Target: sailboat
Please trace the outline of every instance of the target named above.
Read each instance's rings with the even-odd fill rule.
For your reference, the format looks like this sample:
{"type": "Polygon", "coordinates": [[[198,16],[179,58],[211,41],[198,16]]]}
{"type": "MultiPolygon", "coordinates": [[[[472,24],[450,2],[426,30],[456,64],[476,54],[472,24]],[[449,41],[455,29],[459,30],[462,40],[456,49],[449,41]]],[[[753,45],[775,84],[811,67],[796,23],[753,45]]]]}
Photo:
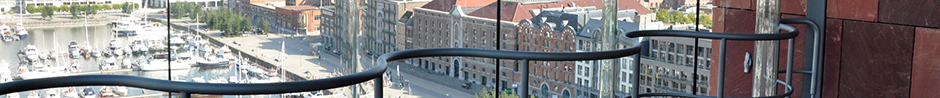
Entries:
{"type": "Polygon", "coordinates": [[[14,29],[15,32],[17,32],[17,37],[18,35],[19,39],[24,39],[28,36],[28,32],[27,31],[23,25],[22,21],[21,23],[20,21],[18,24],[17,22],[17,26],[14,29]]]}

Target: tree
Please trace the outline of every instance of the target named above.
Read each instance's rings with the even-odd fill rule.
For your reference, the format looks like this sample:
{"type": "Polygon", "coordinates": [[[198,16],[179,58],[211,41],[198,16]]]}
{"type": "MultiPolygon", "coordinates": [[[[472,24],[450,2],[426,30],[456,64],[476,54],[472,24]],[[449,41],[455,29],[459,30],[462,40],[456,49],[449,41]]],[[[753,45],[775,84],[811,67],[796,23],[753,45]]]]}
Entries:
{"type": "Polygon", "coordinates": [[[99,11],[99,6],[97,5],[83,5],[87,8],[84,9],[84,11],[86,15],[86,17],[89,15],[93,15],[97,14],[98,9],[99,11]]]}
{"type": "Polygon", "coordinates": [[[501,98],[519,98],[519,96],[515,95],[516,94],[506,93],[492,92],[488,90],[484,89],[481,90],[481,91],[475,94],[473,98],[495,98],[498,96],[494,93],[499,93],[498,97],[501,98]]]}
{"type": "Polygon", "coordinates": [[[656,19],[662,21],[662,22],[666,22],[668,23],[672,21],[668,19],[670,19],[669,16],[670,14],[665,10],[659,9],[661,10],[656,11],[656,19]]]}
{"type": "Polygon", "coordinates": [[[101,10],[112,10],[111,4],[105,4],[100,6],[101,10]]]}
{"type": "Polygon", "coordinates": [[[109,7],[111,7],[111,9],[124,9],[122,8],[124,4],[113,4],[109,7]]]}
{"type": "Polygon", "coordinates": [[[70,10],[69,11],[72,16],[71,18],[73,19],[77,19],[79,18],[78,15],[80,14],[81,8],[80,6],[82,5],[72,5],[74,6],[70,6],[70,10]]]}
{"type": "Polygon", "coordinates": [[[130,3],[125,2],[122,6],[121,9],[122,7],[122,12],[126,14],[130,14],[135,10],[133,9],[137,7],[133,7],[137,4],[133,4],[133,5],[130,3]]]}
{"type": "Polygon", "coordinates": [[[41,15],[43,19],[48,18],[50,18],[51,19],[53,15],[55,7],[54,9],[54,6],[51,6],[47,5],[45,6],[44,6],[42,11],[41,14],[41,15]]]}
{"type": "Polygon", "coordinates": [[[263,31],[262,34],[266,34],[266,31],[270,31],[271,27],[270,29],[270,24],[268,23],[266,19],[262,19],[259,24],[258,27],[263,31]]]}
{"type": "Polygon", "coordinates": [[[33,5],[27,5],[26,10],[30,13],[34,13],[39,12],[39,9],[37,8],[33,5]]]}
{"type": "Polygon", "coordinates": [[[68,5],[63,5],[59,7],[57,11],[58,12],[67,12],[72,8],[68,5]]]}

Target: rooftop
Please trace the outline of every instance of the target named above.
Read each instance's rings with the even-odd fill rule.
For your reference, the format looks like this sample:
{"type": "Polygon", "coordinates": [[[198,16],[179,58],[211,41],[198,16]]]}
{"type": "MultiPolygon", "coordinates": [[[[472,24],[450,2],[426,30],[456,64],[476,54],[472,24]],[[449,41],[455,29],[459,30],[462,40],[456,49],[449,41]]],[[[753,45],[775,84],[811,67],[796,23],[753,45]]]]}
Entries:
{"type": "Polygon", "coordinates": [[[284,1],[280,1],[276,2],[272,2],[256,3],[250,3],[253,5],[262,7],[273,10],[273,9],[277,9],[275,8],[281,6],[286,6],[286,2],[284,1]]]}
{"type": "Polygon", "coordinates": [[[278,8],[290,10],[295,11],[299,11],[314,10],[318,10],[319,8],[314,6],[306,5],[301,5],[297,6],[286,6],[276,7],[278,8]]]}
{"type": "MultiPolygon", "coordinates": [[[[524,19],[530,19],[535,15],[529,10],[536,9],[548,9],[553,8],[572,7],[593,6],[598,8],[596,9],[603,9],[602,4],[602,0],[578,0],[576,1],[563,1],[541,2],[527,2],[523,3],[517,2],[511,2],[505,1],[501,2],[497,6],[497,3],[492,3],[469,14],[470,16],[474,16],[492,19],[496,19],[497,15],[495,12],[499,12],[503,15],[500,20],[506,20],[514,22],[518,22],[524,19]],[[502,5],[502,10],[496,8],[500,5],[502,5]]],[[[643,6],[638,2],[634,0],[619,0],[620,3],[618,8],[621,10],[635,9],[638,13],[643,14],[652,14],[653,12],[643,6]]]]}
{"type": "Polygon", "coordinates": [[[497,0],[434,0],[421,7],[422,8],[432,9],[440,11],[450,12],[454,7],[454,6],[469,7],[485,6],[488,4],[495,2],[497,0]]]}

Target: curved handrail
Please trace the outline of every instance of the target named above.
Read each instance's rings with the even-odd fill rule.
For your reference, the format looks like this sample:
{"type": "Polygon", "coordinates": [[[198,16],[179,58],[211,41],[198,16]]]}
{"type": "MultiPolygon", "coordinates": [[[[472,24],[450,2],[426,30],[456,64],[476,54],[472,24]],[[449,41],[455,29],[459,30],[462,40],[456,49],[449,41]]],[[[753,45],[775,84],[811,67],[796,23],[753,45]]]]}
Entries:
{"type": "MultiPolygon", "coordinates": [[[[661,96],[680,97],[701,98],[716,98],[718,97],[714,96],[696,95],[684,93],[641,93],[643,94],[638,94],[639,97],[652,97],[661,96]]],[[[758,97],[727,97],[730,98],[783,98],[788,96],[792,94],[793,90],[792,85],[789,84],[779,79],[775,82],[786,87],[785,89],[785,93],[772,96],[758,97]]],[[[629,98],[632,96],[627,96],[624,98],[629,98]]]]}
{"type": "MultiPolygon", "coordinates": [[[[752,34],[730,33],[716,33],[701,31],[702,32],[691,31],[669,30],[650,30],[636,31],[630,32],[625,34],[625,36],[630,37],[640,37],[659,36],[682,37],[700,38],[717,39],[740,40],[778,40],[794,38],[799,35],[798,30],[791,26],[784,24],[779,25],[780,30],[788,31],[786,33],[764,34],[752,34]]],[[[785,21],[784,19],[780,21],[785,21]]]]}
{"type": "MultiPolygon", "coordinates": [[[[368,81],[374,79],[381,81],[382,74],[387,68],[387,62],[403,59],[421,57],[444,56],[463,56],[497,58],[506,59],[518,59],[552,61],[593,60],[617,58],[636,54],[640,52],[643,42],[629,41],[620,36],[622,43],[632,43],[633,47],[618,50],[591,52],[580,52],[558,53],[509,51],[474,49],[447,48],[429,49],[424,49],[400,51],[384,54],[378,58],[379,62],[371,69],[361,72],[338,77],[324,79],[277,83],[249,84],[217,84],[182,82],[155,79],[132,76],[118,75],[86,75],[32,79],[12,82],[0,84],[0,94],[6,94],[21,91],[34,90],[48,88],[74,86],[96,86],[109,85],[126,86],[142,88],[161,91],[178,92],[197,94],[213,94],[236,95],[265,94],[272,94],[319,90],[346,86],[368,81]]],[[[790,33],[772,34],[739,34],[717,33],[704,33],[684,31],[673,31],[663,30],[641,31],[632,32],[621,35],[628,37],[653,36],[692,37],[718,39],[745,40],[774,40],[795,38],[798,34],[798,31],[789,25],[781,24],[780,29],[788,31],[790,33]]],[[[710,96],[705,96],[664,93],[646,93],[639,96],[665,96],[688,97],[712,97],[710,96]]],[[[780,98],[792,94],[792,87],[786,83],[782,83],[788,87],[786,93],[773,96],[766,96],[769,98],[780,98]]],[[[377,82],[377,87],[382,86],[381,82],[377,82]]],[[[778,79],[777,83],[781,83],[778,79]]]]}
{"type": "Polygon", "coordinates": [[[362,72],[331,78],[312,80],[290,82],[251,84],[220,84],[202,83],[182,82],[154,79],[134,76],[118,75],[85,75],[45,78],[23,80],[0,84],[0,94],[5,94],[22,91],[59,87],[78,86],[101,86],[108,85],[125,86],[149,89],[154,90],[172,92],[183,92],[195,94],[210,94],[233,95],[270,94],[287,93],[296,92],[311,91],[327,89],[346,86],[368,81],[382,76],[382,74],[386,69],[386,65],[378,65],[368,70],[362,72]]]}

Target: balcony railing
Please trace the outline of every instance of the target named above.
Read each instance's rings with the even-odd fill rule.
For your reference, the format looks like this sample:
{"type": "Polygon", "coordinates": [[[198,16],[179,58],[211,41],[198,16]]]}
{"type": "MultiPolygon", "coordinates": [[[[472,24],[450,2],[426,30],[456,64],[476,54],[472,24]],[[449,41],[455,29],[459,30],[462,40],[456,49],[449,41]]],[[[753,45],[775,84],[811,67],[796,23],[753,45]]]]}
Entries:
{"type": "MultiPolygon", "coordinates": [[[[634,74],[631,78],[633,85],[629,96],[638,97],[668,96],[677,97],[723,97],[724,85],[726,40],[743,40],[747,41],[766,40],[778,40],[789,39],[787,70],[777,71],[786,74],[786,81],[777,80],[778,83],[786,87],[785,93],[772,96],[764,96],[760,98],[781,98],[789,96],[793,91],[790,81],[793,72],[803,73],[814,77],[810,90],[818,94],[817,80],[819,76],[818,64],[813,64],[813,71],[792,70],[793,40],[798,34],[796,28],[780,23],[780,29],[788,33],[766,34],[743,34],[698,32],[688,31],[654,30],[630,32],[620,36],[621,43],[632,45],[632,47],[618,50],[590,52],[578,52],[556,53],[511,51],[456,48],[423,49],[399,51],[381,55],[377,60],[386,62],[377,62],[376,66],[363,72],[337,77],[324,79],[277,83],[249,84],[217,84],[182,82],[163,80],[132,76],[114,75],[85,75],[32,79],[0,84],[0,94],[6,94],[16,92],[49,88],[75,86],[103,86],[108,85],[127,86],[154,90],[181,93],[183,98],[189,98],[191,94],[241,95],[264,94],[273,94],[321,90],[352,85],[372,80],[374,84],[374,98],[383,98],[383,82],[382,74],[386,69],[387,62],[396,61],[404,59],[423,57],[454,56],[482,57],[519,60],[527,62],[531,60],[550,61],[570,61],[612,59],[634,55],[634,65],[640,65],[639,54],[644,47],[648,47],[645,41],[627,40],[627,37],[638,37],[661,36],[720,39],[719,68],[717,96],[707,96],[682,93],[639,93],[639,74],[634,74]]],[[[781,23],[792,23],[807,24],[816,34],[820,34],[814,23],[805,19],[782,19],[781,23]]],[[[522,86],[528,86],[529,75],[522,75],[522,86]]],[[[528,63],[521,63],[521,73],[528,73],[528,63]]],[[[520,87],[524,97],[528,95],[528,87],[520,87]]],[[[634,71],[639,71],[640,66],[632,66],[634,71]]],[[[817,52],[813,57],[819,57],[817,52]]],[[[815,43],[819,43],[818,39],[815,43]]]]}

